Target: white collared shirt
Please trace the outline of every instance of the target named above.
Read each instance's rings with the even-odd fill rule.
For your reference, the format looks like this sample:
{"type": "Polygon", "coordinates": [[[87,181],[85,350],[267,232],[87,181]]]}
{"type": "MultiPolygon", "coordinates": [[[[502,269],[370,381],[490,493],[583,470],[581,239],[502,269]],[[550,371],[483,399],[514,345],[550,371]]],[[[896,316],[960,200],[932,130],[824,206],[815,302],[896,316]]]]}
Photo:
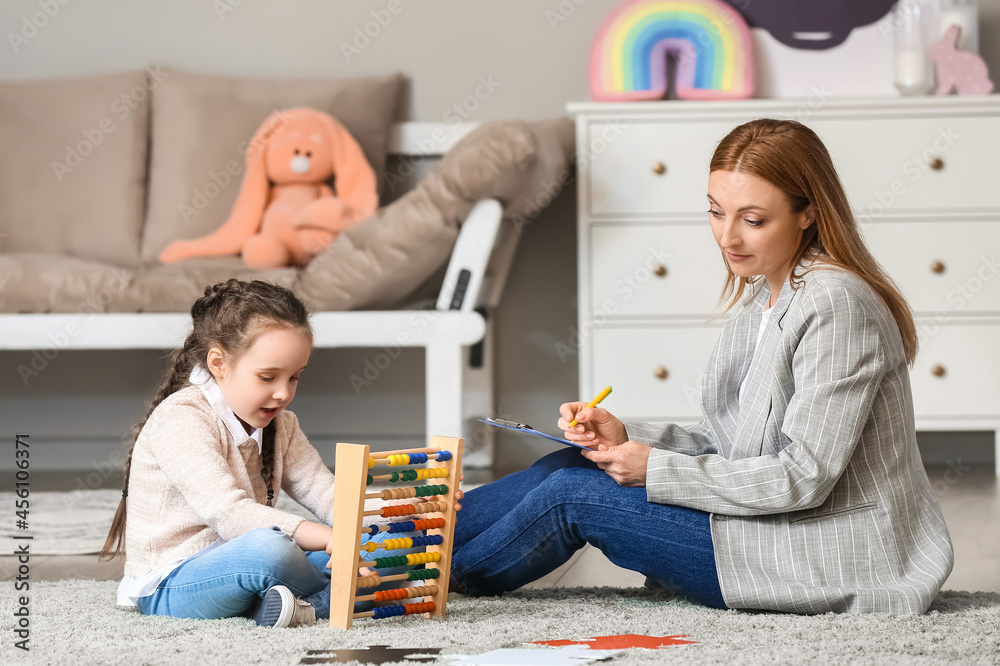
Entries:
{"type": "MultiPolygon", "coordinates": [[[[754,353],[755,357],[759,352],[759,346],[772,311],[774,306],[772,306],[762,311],[762,319],[758,331],[757,340],[754,353]]],[[[738,397],[739,402],[742,402],[742,397],[749,374],[749,370],[743,379],[739,388],[738,397]]]]}
{"type": "MultiPolygon", "coordinates": [[[[249,436],[232,409],[226,401],[220,388],[211,374],[199,366],[195,366],[189,376],[190,383],[199,387],[210,404],[226,425],[237,446],[252,438],[258,445],[258,453],[262,455],[262,428],[255,428],[249,436]]],[[[224,544],[228,541],[220,537],[216,541],[190,556],[173,560],[163,568],[140,577],[124,576],[117,589],[117,607],[129,610],[136,608],[135,600],[153,594],[161,581],[167,577],[172,571],[186,561],[199,557],[224,544]]]]}
{"type": "Polygon", "coordinates": [[[200,388],[211,406],[222,419],[237,445],[244,443],[248,438],[254,439],[258,445],[258,454],[262,455],[262,428],[257,428],[248,436],[244,427],[224,398],[222,391],[211,374],[200,366],[196,366],[191,372],[189,378],[190,383],[200,388]]]}

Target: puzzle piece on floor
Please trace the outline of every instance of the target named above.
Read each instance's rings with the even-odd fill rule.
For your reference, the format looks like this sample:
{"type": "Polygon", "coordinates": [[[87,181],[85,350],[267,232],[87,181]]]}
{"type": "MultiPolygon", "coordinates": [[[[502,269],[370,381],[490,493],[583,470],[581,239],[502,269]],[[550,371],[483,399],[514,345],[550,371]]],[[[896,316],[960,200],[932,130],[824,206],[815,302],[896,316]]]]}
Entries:
{"type": "Polygon", "coordinates": [[[410,661],[417,663],[432,661],[436,660],[441,648],[407,648],[403,649],[391,648],[385,645],[374,645],[359,649],[338,649],[308,650],[305,657],[300,660],[299,664],[315,664],[348,663],[352,661],[356,661],[367,664],[379,664],[403,661],[410,661]]]}
{"type": "Polygon", "coordinates": [[[552,646],[585,645],[592,649],[598,649],[602,650],[635,648],[658,649],[675,645],[692,644],[697,644],[697,641],[685,640],[686,635],[677,635],[660,637],[632,634],[620,635],[602,636],[576,641],[563,640],[545,641],[536,641],[531,643],[552,646]]]}
{"type": "Polygon", "coordinates": [[[577,666],[597,661],[606,661],[622,650],[597,650],[578,645],[571,645],[555,649],[498,649],[484,654],[467,656],[459,655],[448,655],[444,658],[458,659],[452,666],[577,666]]]}

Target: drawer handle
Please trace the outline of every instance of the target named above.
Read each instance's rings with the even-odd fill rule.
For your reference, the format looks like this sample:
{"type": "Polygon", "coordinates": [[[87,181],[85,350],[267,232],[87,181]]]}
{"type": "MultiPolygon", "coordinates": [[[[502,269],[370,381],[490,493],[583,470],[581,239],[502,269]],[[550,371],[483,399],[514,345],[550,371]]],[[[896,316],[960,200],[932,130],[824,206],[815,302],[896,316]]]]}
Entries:
{"type": "Polygon", "coordinates": [[[931,271],[937,274],[945,273],[945,265],[940,261],[933,261],[930,267],[931,271]]]}
{"type": "Polygon", "coordinates": [[[931,373],[936,377],[943,377],[946,373],[946,369],[941,365],[934,365],[931,369],[931,373]]]}
{"type": "Polygon", "coordinates": [[[652,165],[652,172],[658,175],[663,175],[666,171],[666,165],[661,161],[655,161],[652,165]]]}
{"type": "Polygon", "coordinates": [[[658,264],[654,267],[653,272],[657,277],[663,277],[667,275],[667,269],[663,264],[658,264]]]}
{"type": "Polygon", "coordinates": [[[939,157],[935,157],[929,161],[929,165],[931,169],[938,171],[942,170],[944,167],[944,161],[939,157]]]}
{"type": "Polygon", "coordinates": [[[657,366],[654,371],[654,374],[658,379],[663,380],[667,379],[669,375],[668,370],[663,366],[657,366]]]}

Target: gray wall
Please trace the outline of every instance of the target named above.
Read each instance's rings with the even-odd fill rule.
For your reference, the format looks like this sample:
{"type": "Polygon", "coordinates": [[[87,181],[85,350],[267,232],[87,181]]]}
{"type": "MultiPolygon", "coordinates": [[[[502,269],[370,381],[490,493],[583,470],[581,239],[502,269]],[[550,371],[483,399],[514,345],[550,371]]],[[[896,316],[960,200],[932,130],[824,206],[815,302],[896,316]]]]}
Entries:
{"type": "MultiPolygon", "coordinates": [[[[307,0],[292,3],[239,0],[179,0],[158,3],[105,0],[59,4],[51,17],[38,17],[38,0],[8,0],[0,25],[8,43],[0,47],[0,79],[23,79],[86,75],[143,68],[153,62],[192,71],[242,76],[339,78],[403,72],[410,82],[397,120],[447,122],[460,115],[470,122],[516,117],[531,120],[563,115],[566,102],[589,99],[587,67],[589,48],[600,21],[618,3],[613,0],[438,0],[434,2],[307,0]],[[483,77],[498,84],[494,93],[474,105],[466,103],[483,77]],[[27,42],[11,43],[10,33],[25,35],[27,42]],[[354,42],[367,27],[374,37],[354,42]]],[[[560,403],[578,397],[576,356],[560,358],[556,344],[570,345],[576,321],[575,184],[524,232],[514,268],[497,317],[498,412],[551,430],[560,403]]],[[[164,368],[163,353],[143,351],[105,353],[64,351],[26,387],[15,370],[31,353],[0,352],[0,404],[5,468],[14,430],[45,431],[71,444],[37,448],[34,460],[39,469],[105,469],[115,458],[116,442],[142,411],[164,368]]],[[[317,350],[294,408],[314,442],[364,438],[356,413],[398,419],[400,440],[422,431],[422,358],[419,352],[405,353],[366,395],[356,396],[347,378],[360,367],[367,353],[357,350],[317,350]]],[[[895,95],[891,85],[891,32],[882,24],[859,29],[838,49],[819,53],[788,50],[761,31],[754,31],[759,75],[758,96],[808,97],[818,90],[828,95],[895,95]]],[[[929,460],[991,461],[992,435],[923,435],[920,440],[929,460]]],[[[1000,0],[981,2],[981,49],[991,69],[999,75],[1000,0]]],[[[502,437],[497,462],[503,470],[521,468],[552,447],[502,437]]]]}

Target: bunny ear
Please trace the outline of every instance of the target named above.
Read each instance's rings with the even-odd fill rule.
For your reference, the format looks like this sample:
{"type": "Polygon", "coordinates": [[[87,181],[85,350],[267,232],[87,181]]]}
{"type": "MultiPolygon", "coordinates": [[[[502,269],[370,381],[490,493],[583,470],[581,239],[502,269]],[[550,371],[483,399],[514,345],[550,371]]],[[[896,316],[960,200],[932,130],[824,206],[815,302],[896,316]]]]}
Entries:
{"type": "Polygon", "coordinates": [[[270,184],[266,169],[266,160],[268,143],[276,132],[288,122],[287,112],[278,111],[270,115],[257,130],[251,140],[246,153],[246,170],[240,193],[235,203],[229,219],[222,229],[231,225],[244,235],[243,241],[253,234],[259,226],[268,199],[270,184]]]}
{"type": "Polygon", "coordinates": [[[240,192],[227,221],[212,234],[192,241],[193,247],[190,254],[198,256],[207,256],[227,254],[239,254],[244,244],[259,228],[269,194],[270,186],[265,164],[268,143],[276,131],[288,123],[289,111],[279,111],[270,115],[256,131],[249,144],[246,154],[246,169],[240,192]]]}
{"type": "Polygon", "coordinates": [[[379,202],[375,174],[364,155],[360,146],[343,125],[326,114],[320,114],[331,141],[333,168],[336,194],[348,207],[347,216],[356,222],[369,216],[377,210],[379,202]]]}

